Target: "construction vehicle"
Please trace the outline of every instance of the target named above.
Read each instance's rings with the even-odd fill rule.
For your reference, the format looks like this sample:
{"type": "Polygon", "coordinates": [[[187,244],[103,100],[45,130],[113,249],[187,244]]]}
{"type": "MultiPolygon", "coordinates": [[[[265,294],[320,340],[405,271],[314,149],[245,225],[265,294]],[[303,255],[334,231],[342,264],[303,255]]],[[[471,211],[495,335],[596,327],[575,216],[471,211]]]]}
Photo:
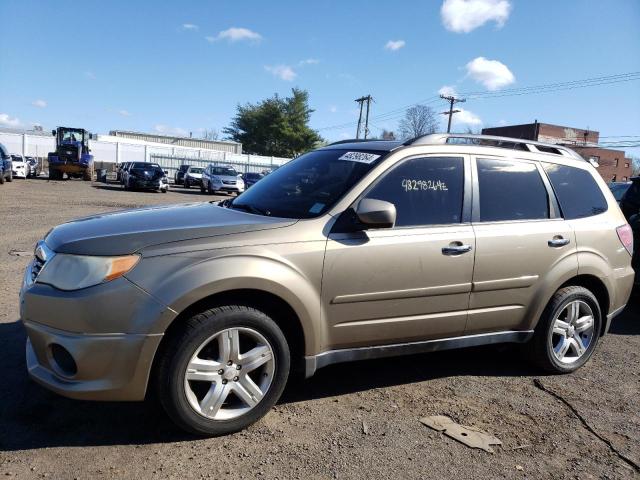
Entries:
{"type": "Polygon", "coordinates": [[[51,132],[56,138],[56,151],[48,153],[49,173],[49,180],[62,180],[66,172],[68,178],[81,178],[86,181],[91,181],[93,172],[93,155],[90,154],[89,141],[94,136],[84,129],[64,127],[59,127],[51,132]]]}

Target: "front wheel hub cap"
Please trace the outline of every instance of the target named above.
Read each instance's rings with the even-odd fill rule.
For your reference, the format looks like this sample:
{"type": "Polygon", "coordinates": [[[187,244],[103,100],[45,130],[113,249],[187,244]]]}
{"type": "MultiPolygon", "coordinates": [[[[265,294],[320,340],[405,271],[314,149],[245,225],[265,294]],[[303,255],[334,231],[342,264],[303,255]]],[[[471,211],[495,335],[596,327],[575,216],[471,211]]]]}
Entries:
{"type": "Polygon", "coordinates": [[[184,391],[189,404],[199,414],[212,420],[230,420],[245,414],[254,408],[266,394],[271,386],[275,370],[275,357],[273,349],[266,338],[259,332],[251,328],[239,327],[224,330],[215,334],[207,339],[196,349],[187,366],[184,379],[184,391]]]}

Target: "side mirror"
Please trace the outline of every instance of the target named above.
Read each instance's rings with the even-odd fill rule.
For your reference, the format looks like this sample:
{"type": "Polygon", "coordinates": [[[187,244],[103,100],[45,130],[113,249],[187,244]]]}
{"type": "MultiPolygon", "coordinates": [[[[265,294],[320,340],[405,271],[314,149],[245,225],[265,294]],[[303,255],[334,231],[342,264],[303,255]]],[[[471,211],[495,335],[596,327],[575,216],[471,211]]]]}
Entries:
{"type": "Polygon", "coordinates": [[[165,170],[163,171],[165,175],[168,175],[169,171],[168,173],[168,170],[165,170]]]}
{"type": "Polygon", "coordinates": [[[358,204],[356,208],[356,215],[360,223],[361,223],[367,228],[391,228],[395,225],[396,217],[396,207],[391,203],[386,201],[374,199],[362,199],[358,204]]]}
{"type": "Polygon", "coordinates": [[[55,136],[56,136],[56,130],[52,130],[52,135],[55,136]]]}

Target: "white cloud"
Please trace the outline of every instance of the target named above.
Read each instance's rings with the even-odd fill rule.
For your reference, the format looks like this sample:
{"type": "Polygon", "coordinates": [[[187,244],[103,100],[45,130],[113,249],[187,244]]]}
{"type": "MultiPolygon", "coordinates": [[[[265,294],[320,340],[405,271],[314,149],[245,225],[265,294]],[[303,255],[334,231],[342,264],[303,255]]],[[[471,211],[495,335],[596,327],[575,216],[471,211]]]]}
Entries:
{"type": "Polygon", "coordinates": [[[96,75],[92,72],[91,71],[87,71],[83,73],[86,79],[92,80],[96,79],[96,75]]]}
{"type": "Polygon", "coordinates": [[[297,73],[289,66],[285,65],[267,66],[264,67],[266,71],[270,72],[273,75],[283,80],[288,81],[293,81],[297,77],[297,73]]]}
{"type": "Polygon", "coordinates": [[[329,111],[332,113],[336,113],[338,110],[337,106],[333,105],[332,104],[329,108],[329,111]]]}
{"type": "Polygon", "coordinates": [[[506,65],[496,60],[489,60],[483,57],[477,57],[466,65],[467,74],[476,81],[482,84],[489,90],[497,90],[503,87],[511,84],[515,82],[515,78],[513,74],[506,65]]]}
{"type": "Polygon", "coordinates": [[[509,16],[511,9],[511,5],[509,0],[445,0],[442,5],[441,10],[441,18],[446,29],[458,33],[467,33],[481,26],[490,21],[495,21],[499,28],[503,26],[509,16]]]}
{"type": "Polygon", "coordinates": [[[43,108],[47,107],[47,103],[46,101],[41,99],[37,99],[32,102],[32,105],[39,108],[43,108]]]}
{"type": "Polygon", "coordinates": [[[21,123],[19,119],[15,117],[12,117],[5,113],[0,113],[0,126],[11,127],[20,127],[21,123]]]}
{"type": "Polygon", "coordinates": [[[302,60],[299,62],[298,63],[299,66],[314,65],[318,64],[321,62],[317,59],[313,58],[307,58],[309,59],[302,60]]]}
{"type": "Polygon", "coordinates": [[[477,125],[482,125],[482,121],[479,116],[468,110],[460,109],[460,112],[454,114],[452,124],[477,125]]]}
{"type": "Polygon", "coordinates": [[[342,139],[348,139],[353,138],[353,136],[345,132],[343,132],[338,136],[342,139]]]}
{"type": "Polygon", "coordinates": [[[402,48],[407,44],[404,40],[389,40],[384,47],[385,50],[394,51],[396,51],[402,48]]]}
{"type": "Polygon", "coordinates": [[[457,96],[457,92],[453,86],[443,85],[445,86],[441,87],[438,91],[438,94],[446,96],[457,96]]]}
{"type": "Polygon", "coordinates": [[[118,111],[118,114],[125,117],[128,117],[132,115],[129,111],[123,109],[118,111]]]}
{"type": "Polygon", "coordinates": [[[158,133],[166,135],[187,136],[188,134],[187,130],[177,127],[173,127],[162,124],[158,124],[154,126],[154,130],[158,133]]]}
{"type": "Polygon", "coordinates": [[[197,25],[189,23],[186,23],[182,24],[182,29],[185,30],[190,30],[195,31],[199,30],[199,27],[197,25]]]}
{"type": "Polygon", "coordinates": [[[228,29],[220,32],[215,36],[209,36],[205,37],[207,41],[212,42],[220,40],[226,40],[230,42],[248,41],[256,43],[262,40],[263,37],[258,33],[246,28],[232,27],[228,29]]]}

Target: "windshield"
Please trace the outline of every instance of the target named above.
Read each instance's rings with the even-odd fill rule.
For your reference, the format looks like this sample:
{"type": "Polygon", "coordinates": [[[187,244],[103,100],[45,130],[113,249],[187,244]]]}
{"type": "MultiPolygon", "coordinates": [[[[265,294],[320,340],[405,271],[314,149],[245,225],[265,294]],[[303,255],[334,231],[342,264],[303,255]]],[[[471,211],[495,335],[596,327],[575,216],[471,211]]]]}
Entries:
{"type": "Polygon", "coordinates": [[[81,131],[66,130],[68,131],[64,131],[62,138],[62,142],[81,142],[83,139],[83,135],[81,131]]]}
{"type": "Polygon", "coordinates": [[[231,168],[227,167],[212,167],[212,174],[214,175],[231,176],[237,176],[238,172],[231,168]]]}
{"type": "Polygon", "coordinates": [[[332,149],[312,151],[286,164],[261,180],[234,200],[230,206],[234,208],[243,208],[252,212],[281,217],[302,219],[316,217],[324,213],[330,208],[368,172],[381,160],[381,152],[364,152],[358,153],[332,149]]]}
{"type": "Polygon", "coordinates": [[[616,201],[620,201],[624,195],[625,192],[627,191],[631,184],[614,184],[610,186],[610,188],[616,200],[616,201]]]}
{"type": "Polygon", "coordinates": [[[200,174],[202,173],[203,169],[204,168],[191,168],[189,171],[189,173],[200,174]]]}
{"type": "Polygon", "coordinates": [[[23,157],[22,157],[18,155],[11,155],[12,160],[15,161],[20,162],[24,161],[23,157]]]}

